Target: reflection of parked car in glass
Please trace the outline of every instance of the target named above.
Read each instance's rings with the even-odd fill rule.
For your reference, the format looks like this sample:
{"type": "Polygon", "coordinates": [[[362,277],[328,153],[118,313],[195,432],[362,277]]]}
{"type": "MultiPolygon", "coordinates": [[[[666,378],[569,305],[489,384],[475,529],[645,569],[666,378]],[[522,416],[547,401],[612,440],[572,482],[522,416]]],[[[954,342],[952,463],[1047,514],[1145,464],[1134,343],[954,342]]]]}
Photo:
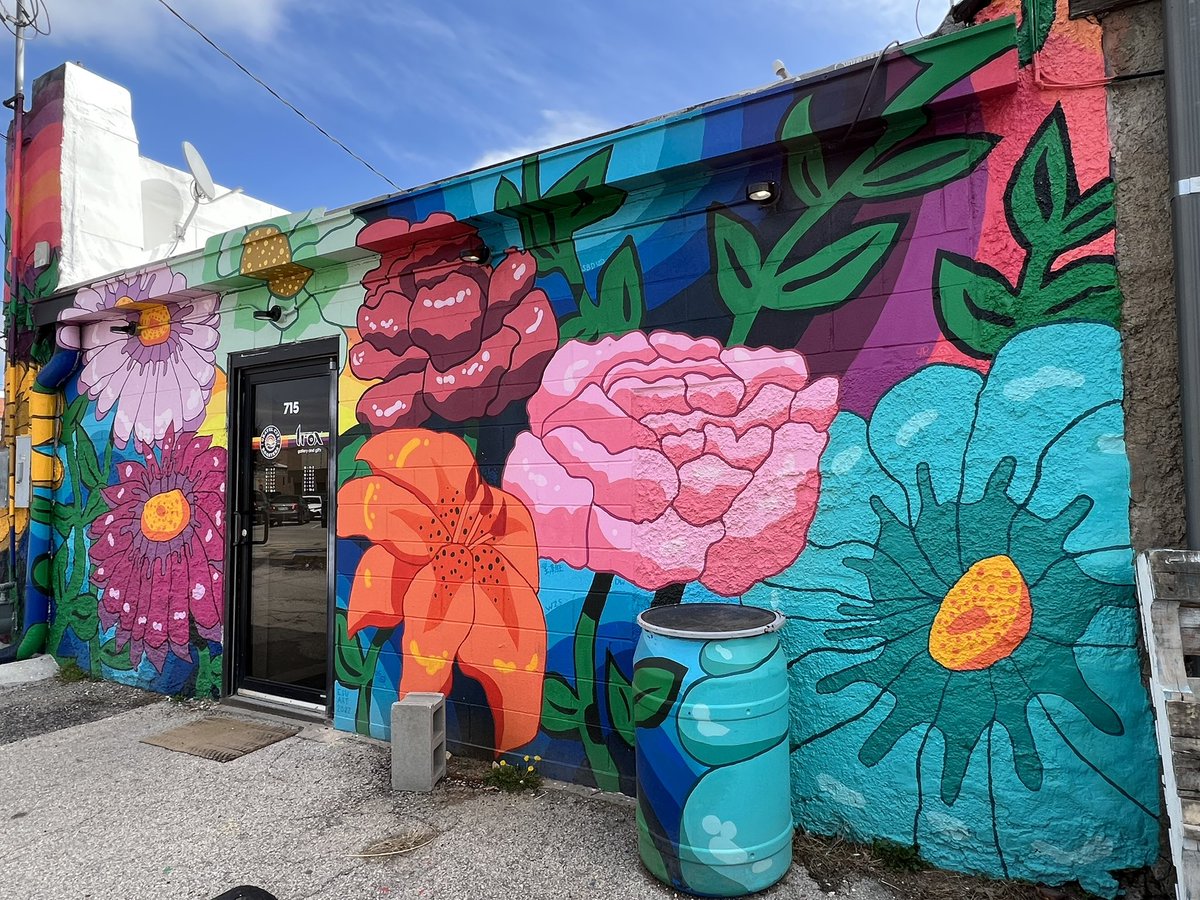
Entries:
{"type": "Polygon", "coordinates": [[[268,506],[266,496],[262,491],[253,490],[253,520],[254,524],[263,524],[266,520],[268,506]]]}
{"type": "Polygon", "coordinates": [[[296,495],[278,495],[270,499],[270,524],[273,526],[287,522],[298,524],[306,524],[309,520],[310,516],[308,508],[296,495]]]}
{"type": "Polygon", "coordinates": [[[323,528],[326,524],[323,497],[319,495],[311,494],[307,495],[302,495],[301,500],[306,506],[311,517],[319,520],[323,528]]]}

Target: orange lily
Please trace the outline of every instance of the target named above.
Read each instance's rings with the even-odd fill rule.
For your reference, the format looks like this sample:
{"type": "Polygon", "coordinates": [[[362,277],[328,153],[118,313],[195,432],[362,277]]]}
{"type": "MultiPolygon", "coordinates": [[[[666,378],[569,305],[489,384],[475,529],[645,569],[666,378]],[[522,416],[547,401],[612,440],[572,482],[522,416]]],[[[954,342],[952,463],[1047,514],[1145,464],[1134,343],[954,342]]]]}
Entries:
{"type": "Polygon", "coordinates": [[[347,482],[338,493],[338,536],[367,538],[373,542],[358,565],[349,600],[347,627],[349,636],[368,626],[388,628],[404,623],[400,692],[450,692],[454,663],[483,686],[493,715],[498,752],[521,746],[535,737],[540,715],[547,639],[544,616],[538,597],[538,556],[532,517],[519,500],[483,481],[468,446],[456,436],[419,429],[395,429],[370,438],[356,454],[374,473],[347,482]]]}

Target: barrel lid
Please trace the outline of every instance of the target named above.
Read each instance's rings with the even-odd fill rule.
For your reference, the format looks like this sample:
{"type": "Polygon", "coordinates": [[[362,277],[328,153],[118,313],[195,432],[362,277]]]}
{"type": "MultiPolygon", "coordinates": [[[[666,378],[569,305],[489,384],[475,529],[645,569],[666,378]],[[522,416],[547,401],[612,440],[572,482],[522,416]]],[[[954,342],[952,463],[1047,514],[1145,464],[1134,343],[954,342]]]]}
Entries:
{"type": "Polygon", "coordinates": [[[652,607],[639,614],[637,621],[643,630],[665,636],[701,640],[753,637],[781,629],[786,619],[780,612],[734,603],[685,603],[652,607]]]}

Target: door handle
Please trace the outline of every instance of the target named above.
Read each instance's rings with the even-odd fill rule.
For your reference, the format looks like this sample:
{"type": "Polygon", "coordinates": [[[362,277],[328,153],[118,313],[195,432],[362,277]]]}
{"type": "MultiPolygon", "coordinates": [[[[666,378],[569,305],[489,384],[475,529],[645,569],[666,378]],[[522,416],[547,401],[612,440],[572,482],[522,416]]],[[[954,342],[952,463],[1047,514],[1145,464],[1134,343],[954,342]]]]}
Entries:
{"type": "Polygon", "coordinates": [[[239,544],[253,546],[265,545],[269,541],[270,519],[269,509],[264,512],[262,524],[264,529],[264,534],[262,540],[254,540],[252,534],[255,525],[253,512],[244,512],[239,514],[241,521],[239,544]]]}

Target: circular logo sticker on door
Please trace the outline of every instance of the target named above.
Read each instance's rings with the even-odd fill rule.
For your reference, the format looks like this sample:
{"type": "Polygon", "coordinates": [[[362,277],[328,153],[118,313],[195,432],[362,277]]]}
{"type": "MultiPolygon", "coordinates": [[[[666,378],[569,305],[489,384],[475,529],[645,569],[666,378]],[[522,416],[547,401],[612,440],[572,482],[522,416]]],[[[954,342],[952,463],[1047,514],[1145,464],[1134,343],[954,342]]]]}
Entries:
{"type": "Polygon", "coordinates": [[[282,438],[281,433],[277,427],[273,425],[268,425],[262,432],[260,438],[260,452],[263,457],[268,460],[272,460],[277,457],[282,447],[282,438]]]}

